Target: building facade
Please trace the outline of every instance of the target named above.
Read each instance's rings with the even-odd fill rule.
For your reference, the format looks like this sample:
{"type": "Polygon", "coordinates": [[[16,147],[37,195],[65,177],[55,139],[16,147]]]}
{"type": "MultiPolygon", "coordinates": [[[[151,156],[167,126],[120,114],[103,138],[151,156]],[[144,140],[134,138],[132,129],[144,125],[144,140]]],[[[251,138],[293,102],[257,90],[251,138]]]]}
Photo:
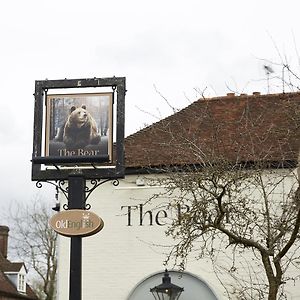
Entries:
{"type": "MultiPolygon", "coordinates": [[[[284,184],[273,190],[274,203],[280,204],[283,198],[283,186],[291,191],[298,183],[296,174],[300,127],[300,93],[293,94],[237,96],[231,95],[210,99],[200,99],[185,109],[126,138],[125,143],[126,177],[116,186],[110,182],[103,184],[95,190],[88,200],[92,210],[104,220],[104,227],[101,233],[83,239],[83,299],[94,300],[99,299],[122,300],[154,300],[150,289],[160,284],[166,267],[174,284],[184,288],[180,300],[213,299],[247,299],[241,297],[242,283],[238,283],[240,278],[234,278],[234,274],[221,274],[210,257],[200,256],[192,252],[188,257],[184,271],[179,273],[179,267],[172,258],[165,264],[166,259],[175,241],[165,233],[172,220],[181,218],[189,208],[188,203],[169,207],[170,198],[163,196],[166,189],[161,180],[171,172],[175,173],[204,168],[222,161],[232,162],[249,170],[255,166],[262,165],[265,171],[263,180],[270,180],[270,176],[282,177],[284,184]]],[[[69,262],[70,238],[59,237],[59,257],[58,300],[68,299],[69,262]]],[[[300,299],[298,272],[296,262],[289,273],[292,280],[286,282],[284,292],[288,299],[300,299]]],[[[218,259],[225,265],[232,264],[232,251],[227,240],[225,244],[218,242],[222,248],[218,259]]],[[[235,258],[242,264],[253,259],[251,252],[247,257],[235,258]]],[[[259,193],[250,194],[259,201],[259,193]]],[[[260,299],[255,296],[251,297],[251,288],[248,299],[260,299]]],[[[262,272],[257,265],[257,276],[262,272]]],[[[61,194],[61,202],[66,201],[61,194]]],[[[245,272],[249,265],[245,264],[245,272]]]]}

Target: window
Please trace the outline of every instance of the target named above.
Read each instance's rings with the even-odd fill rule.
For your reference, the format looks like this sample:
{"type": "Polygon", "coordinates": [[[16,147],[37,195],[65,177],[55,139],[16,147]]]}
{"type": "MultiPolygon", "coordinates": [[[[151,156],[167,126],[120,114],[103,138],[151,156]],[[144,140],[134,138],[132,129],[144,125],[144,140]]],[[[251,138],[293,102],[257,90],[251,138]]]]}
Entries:
{"type": "MultiPolygon", "coordinates": [[[[168,271],[172,281],[172,283],[184,288],[184,290],[180,296],[180,300],[197,300],[201,299],[210,300],[218,300],[218,298],[213,291],[206,282],[195,276],[190,273],[173,271],[168,271]]],[[[144,279],[139,283],[135,287],[127,298],[127,300],[154,300],[154,296],[150,293],[150,289],[157,285],[161,284],[164,272],[160,272],[155,274],[144,279]]]]}
{"type": "Polygon", "coordinates": [[[18,291],[26,293],[24,292],[26,292],[26,288],[25,275],[23,274],[19,274],[18,277],[18,291]]]}

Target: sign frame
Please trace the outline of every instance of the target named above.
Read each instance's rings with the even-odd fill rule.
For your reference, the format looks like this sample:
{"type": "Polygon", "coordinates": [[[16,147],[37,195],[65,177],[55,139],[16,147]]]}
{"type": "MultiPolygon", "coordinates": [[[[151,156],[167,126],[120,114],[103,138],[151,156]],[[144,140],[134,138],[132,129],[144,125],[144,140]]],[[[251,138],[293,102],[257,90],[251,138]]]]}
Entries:
{"type": "Polygon", "coordinates": [[[63,180],[67,180],[70,174],[76,166],[80,168],[85,179],[104,179],[108,178],[113,179],[124,178],[125,171],[124,158],[124,135],[125,109],[126,77],[113,77],[111,78],[70,79],[56,80],[39,80],[35,81],[35,91],[34,95],[35,99],[34,114],[33,144],[32,163],[32,181],[63,180]],[[73,94],[74,89],[95,88],[108,88],[111,87],[114,94],[116,94],[114,106],[116,105],[115,110],[115,141],[111,152],[112,158],[108,155],[93,155],[87,156],[83,155],[61,156],[48,156],[42,153],[45,142],[45,132],[44,132],[46,120],[46,102],[48,91],[60,89],[67,90],[67,94],[73,94]],[[66,168],[60,166],[71,166],[66,168]],[[50,165],[55,167],[46,167],[50,165]]]}

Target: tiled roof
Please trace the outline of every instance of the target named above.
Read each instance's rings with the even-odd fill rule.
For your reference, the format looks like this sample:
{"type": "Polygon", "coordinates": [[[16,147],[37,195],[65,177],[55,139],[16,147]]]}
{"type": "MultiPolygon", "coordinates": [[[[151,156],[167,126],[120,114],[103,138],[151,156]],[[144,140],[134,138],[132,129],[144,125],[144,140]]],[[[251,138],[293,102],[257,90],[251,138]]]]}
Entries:
{"type": "Polygon", "coordinates": [[[24,267],[24,263],[20,262],[11,262],[7,259],[3,257],[2,253],[0,251],[0,270],[4,272],[12,272],[16,273],[20,271],[22,267],[23,265],[24,267]]]}
{"type": "Polygon", "coordinates": [[[16,290],[14,286],[8,279],[0,269],[0,296],[1,294],[2,293],[16,294],[16,290]]]}
{"type": "Polygon", "coordinates": [[[127,170],[134,168],[155,167],[164,165],[181,165],[202,164],[208,161],[212,162],[219,159],[242,162],[264,161],[273,162],[291,161],[296,162],[300,144],[300,93],[261,95],[260,94],[235,96],[231,94],[227,96],[208,99],[200,99],[182,110],[129,136],[125,140],[125,160],[127,170]]]}
{"type": "Polygon", "coordinates": [[[21,269],[23,265],[24,267],[24,263],[18,262],[13,262],[15,263],[8,261],[10,260],[5,260],[1,261],[0,259],[0,270],[2,270],[3,272],[7,272],[18,273],[21,269]]]}

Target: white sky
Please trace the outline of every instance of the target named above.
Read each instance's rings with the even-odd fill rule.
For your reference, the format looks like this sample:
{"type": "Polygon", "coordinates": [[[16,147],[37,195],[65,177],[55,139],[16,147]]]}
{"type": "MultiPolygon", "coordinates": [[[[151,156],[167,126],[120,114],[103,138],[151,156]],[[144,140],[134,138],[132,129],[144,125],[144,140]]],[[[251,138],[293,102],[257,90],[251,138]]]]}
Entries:
{"type": "MultiPolygon", "coordinates": [[[[34,81],[46,79],[80,78],[122,76],[127,77],[126,114],[126,135],[131,134],[145,125],[158,120],[150,114],[161,117],[172,112],[154,87],[167,98],[174,107],[181,108],[200,97],[196,90],[203,90],[207,87],[206,96],[224,95],[229,91],[227,86],[239,92],[251,93],[255,91],[267,92],[266,77],[262,67],[265,59],[280,61],[276,48],[297,66],[296,42],[300,45],[299,30],[299,1],[236,0],[216,1],[187,0],[183,1],[169,0],[116,0],[112,1],[90,0],[81,1],[75,0],[11,0],[2,2],[0,13],[0,92],[2,105],[0,123],[0,160],[2,173],[0,183],[0,208],[4,209],[14,201],[30,201],[34,195],[38,193],[54,202],[54,196],[47,187],[39,191],[30,180],[31,164],[34,92],[34,81]]],[[[273,65],[274,72],[280,72],[280,67],[273,65]]],[[[280,92],[271,85],[271,92],[280,92]]]]}

